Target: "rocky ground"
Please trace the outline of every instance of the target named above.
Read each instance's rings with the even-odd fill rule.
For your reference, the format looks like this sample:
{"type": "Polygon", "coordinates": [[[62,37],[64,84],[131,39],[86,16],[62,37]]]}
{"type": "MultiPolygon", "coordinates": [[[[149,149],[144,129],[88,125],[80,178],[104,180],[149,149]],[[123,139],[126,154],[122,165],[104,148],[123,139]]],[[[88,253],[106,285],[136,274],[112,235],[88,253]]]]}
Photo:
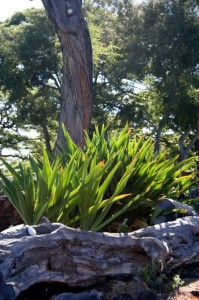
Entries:
{"type": "Polygon", "coordinates": [[[184,285],[180,288],[178,292],[177,292],[172,296],[174,297],[169,299],[178,300],[195,300],[199,299],[199,279],[192,280],[188,279],[186,279],[184,285]]]}

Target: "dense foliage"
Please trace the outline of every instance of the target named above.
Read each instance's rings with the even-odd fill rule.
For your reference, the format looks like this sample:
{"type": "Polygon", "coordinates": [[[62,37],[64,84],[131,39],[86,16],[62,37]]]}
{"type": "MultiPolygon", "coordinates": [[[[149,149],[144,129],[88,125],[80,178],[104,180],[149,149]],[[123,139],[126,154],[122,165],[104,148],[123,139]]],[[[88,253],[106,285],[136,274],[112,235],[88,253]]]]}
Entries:
{"type": "MultiPolygon", "coordinates": [[[[52,132],[56,130],[56,124],[60,102],[60,85],[62,73],[62,64],[58,41],[45,15],[43,10],[28,10],[23,13],[17,13],[0,26],[0,79],[1,85],[0,108],[3,114],[0,120],[1,149],[10,147],[16,149],[24,147],[19,143],[23,141],[27,144],[28,138],[23,136],[23,132],[34,129],[38,137],[42,138],[48,150],[51,149],[52,132]],[[16,148],[12,147],[12,138],[16,143],[16,148]],[[6,115],[5,110],[9,106],[9,114],[6,115]]],[[[34,151],[35,143],[33,143],[32,151],[34,151]]],[[[31,145],[31,141],[29,138],[29,144],[31,145]]]]}
{"type": "MultiPolygon", "coordinates": [[[[198,6],[197,2],[176,0],[172,1],[150,1],[138,4],[132,1],[91,0],[86,2],[83,11],[87,20],[91,35],[94,53],[93,96],[93,124],[111,123],[115,127],[123,126],[127,122],[138,132],[145,130],[156,139],[155,150],[159,151],[160,145],[165,144],[176,151],[180,152],[182,159],[186,158],[195,145],[197,152],[198,146],[199,125],[198,116],[198,98],[199,29],[198,6]]],[[[60,85],[62,78],[62,67],[59,43],[43,11],[32,9],[15,15],[0,25],[1,36],[0,41],[0,79],[1,85],[0,102],[1,120],[0,118],[1,152],[6,148],[18,149],[28,147],[32,152],[40,146],[42,140],[48,150],[52,150],[56,134],[60,103],[60,85]],[[31,140],[28,135],[24,136],[22,129],[26,131],[33,127],[38,135],[31,140]]]]}
{"type": "MultiPolygon", "coordinates": [[[[199,84],[198,70],[199,54],[198,50],[199,40],[199,27],[198,8],[197,4],[190,1],[176,1],[150,1],[137,7],[129,0],[125,6],[120,5],[118,28],[119,37],[118,42],[122,45],[121,48],[124,58],[121,63],[130,81],[135,76],[146,84],[147,88],[142,94],[145,108],[137,106],[137,110],[140,111],[143,117],[143,125],[154,130],[157,138],[159,133],[172,129],[176,134],[181,135],[192,132],[188,138],[198,137],[199,129],[198,124],[199,96],[198,92],[199,84]]],[[[184,144],[180,143],[182,159],[187,156],[183,148],[184,144]]],[[[128,108],[134,100],[132,99],[128,108]]]]}
{"type": "Polygon", "coordinates": [[[105,229],[122,231],[122,224],[127,229],[132,230],[133,226],[140,227],[150,225],[150,219],[157,202],[164,196],[177,197],[190,186],[192,175],[180,177],[183,170],[187,170],[194,159],[190,159],[185,162],[177,163],[177,157],[168,160],[164,151],[159,154],[153,154],[153,143],[150,138],[145,140],[144,136],[139,137],[133,136],[126,126],[121,132],[110,136],[103,126],[101,132],[97,127],[91,140],[87,134],[85,150],[79,149],[72,141],[65,129],[66,149],[60,150],[60,155],[51,161],[45,150],[43,152],[43,158],[40,162],[30,157],[28,166],[21,164],[16,168],[3,161],[11,176],[7,177],[1,172],[2,183],[0,185],[4,193],[15,207],[26,224],[37,224],[43,215],[53,221],[58,221],[67,225],[89,230],[97,231],[105,229]]]}

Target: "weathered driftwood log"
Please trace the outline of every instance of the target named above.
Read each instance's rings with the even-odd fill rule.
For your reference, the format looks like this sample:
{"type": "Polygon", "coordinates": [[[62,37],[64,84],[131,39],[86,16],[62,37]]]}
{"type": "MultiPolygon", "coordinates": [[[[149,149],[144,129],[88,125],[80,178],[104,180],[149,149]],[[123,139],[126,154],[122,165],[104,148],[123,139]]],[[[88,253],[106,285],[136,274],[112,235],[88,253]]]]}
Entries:
{"type": "Polygon", "coordinates": [[[0,233],[0,271],[3,275],[6,282],[13,285],[16,295],[30,286],[39,282],[64,282],[71,286],[86,286],[97,283],[105,279],[107,276],[127,274],[136,274],[139,269],[146,266],[152,259],[156,261],[162,269],[168,269],[189,264],[195,262],[199,262],[199,216],[194,217],[186,217],[172,222],[164,223],[153,226],[127,234],[98,233],[69,228],[61,224],[56,223],[51,224],[44,220],[43,223],[34,227],[37,233],[35,236],[30,236],[28,232],[28,226],[18,225],[0,233]]]}

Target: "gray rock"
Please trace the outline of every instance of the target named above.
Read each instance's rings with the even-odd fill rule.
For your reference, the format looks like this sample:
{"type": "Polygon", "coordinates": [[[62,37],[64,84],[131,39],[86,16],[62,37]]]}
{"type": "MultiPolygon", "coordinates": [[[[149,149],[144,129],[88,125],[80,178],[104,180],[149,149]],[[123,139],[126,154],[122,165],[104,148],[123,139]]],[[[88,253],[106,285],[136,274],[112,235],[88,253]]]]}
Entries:
{"type": "Polygon", "coordinates": [[[160,224],[166,222],[173,221],[179,218],[181,218],[187,216],[197,216],[198,214],[193,208],[186,204],[184,204],[168,198],[166,198],[157,203],[156,208],[156,209],[160,211],[159,215],[156,217],[153,223],[154,224],[160,224]],[[175,212],[171,212],[169,213],[170,210],[174,210],[172,209],[182,209],[187,211],[184,213],[175,212]],[[167,210],[169,214],[163,215],[167,210]]]}
{"type": "Polygon", "coordinates": [[[14,300],[15,298],[15,293],[13,288],[11,284],[6,284],[3,279],[3,275],[0,271],[0,300],[14,300]]]}
{"type": "Polygon", "coordinates": [[[97,292],[93,292],[91,293],[87,292],[83,292],[81,293],[64,293],[59,295],[54,299],[57,300],[100,300],[100,298],[97,292]]]}
{"type": "Polygon", "coordinates": [[[156,293],[152,291],[148,290],[145,290],[141,292],[138,296],[138,300],[157,300],[158,298],[156,293]]]}
{"type": "Polygon", "coordinates": [[[119,294],[112,299],[114,300],[132,300],[133,299],[131,295],[129,294],[119,294]]]}
{"type": "Polygon", "coordinates": [[[189,191],[189,193],[188,197],[191,199],[198,198],[199,196],[199,187],[192,189],[189,191]]]}
{"type": "Polygon", "coordinates": [[[189,191],[189,195],[188,196],[190,200],[191,198],[191,201],[192,205],[197,212],[199,212],[199,199],[198,201],[199,197],[199,187],[192,189],[189,191]]]}
{"type": "Polygon", "coordinates": [[[50,221],[45,217],[42,217],[38,225],[33,227],[35,228],[35,229],[37,233],[38,234],[48,234],[52,232],[54,230],[52,225],[50,221]]]}

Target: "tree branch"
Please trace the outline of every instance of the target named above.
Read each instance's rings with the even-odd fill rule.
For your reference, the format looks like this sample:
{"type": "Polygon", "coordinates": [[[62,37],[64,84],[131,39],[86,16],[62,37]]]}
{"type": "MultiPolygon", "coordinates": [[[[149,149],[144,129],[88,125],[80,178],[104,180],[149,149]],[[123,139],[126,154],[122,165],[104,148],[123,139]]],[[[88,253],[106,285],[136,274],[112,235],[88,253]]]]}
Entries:
{"type": "Polygon", "coordinates": [[[194,217],[186,217],[175,221],[152,226],[127,234],[118,234],[90,232],[78,229],[73,229],[58,223],[52,224],[46,219],[42,219],[40,224],[34,227],[36,235],[30,236],[28,232],[29,226],[22,225],[10,228],[0,233],[0,272],[2,272],[5,280],[14,287],[16,296],[22,291],[34,284],[41,282],[65,282],[68,286],[83,287],[104,281],[108,276],[123,275],[136,275],[139,268],[145,268],[149,262],[153,260],[161,270],[169,270],[173,268],[199,262],[199,251],[198,247],[199,239],[199,216],[194,217]]]}

